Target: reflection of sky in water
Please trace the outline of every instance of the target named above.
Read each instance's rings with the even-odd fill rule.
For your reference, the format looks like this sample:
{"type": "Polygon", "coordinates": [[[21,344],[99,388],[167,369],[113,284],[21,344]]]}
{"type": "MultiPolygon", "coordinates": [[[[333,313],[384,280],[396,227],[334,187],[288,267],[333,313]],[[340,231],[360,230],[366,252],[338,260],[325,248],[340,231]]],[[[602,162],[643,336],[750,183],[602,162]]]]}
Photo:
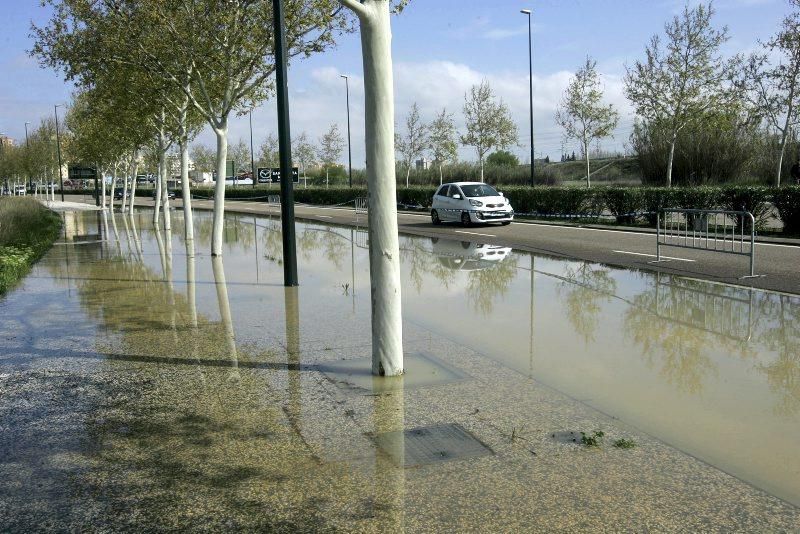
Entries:
{"type": "MultiPolygon", "coordinates": [[[[800,502],[800,461],[795,454],[800,432],[800,298],[545,257],[537,257],[473,243],[402,236],[401,249],[405,319],[482,353],[795,503],[800,502]]],[[[156,354],[193,341],[178,335],[171,348],[146,345],[147,333],[134,333],[149,325],[186,325],[194,314],[190,302],[196,302],[198,322],[209,330],[202,334],[219,339],[221,294],[217,293],[208,253],[212,218],[206,213],[196,213],[197,254],[195,296],[189,291],[180,212],[174,212],[172,261],[158,253],[168,245],[159,246],[145,212],[136,218],[142,253],[121,219],[108,229],[113,240],[104,247],[90,246],[83,255],[131,258],[112,273],[105,262],[96,275],[113,279],[150,280],[134,291],[121,291],[112,284],[85,297],[93,319],[104,322],[111,345],[116,331],[128,329],[130,336],[142,335],[142,344],[156,354]],[[116,317],[101,300],[131,299],[130,310],[117,305],[116,317]],[[135,300],[152,304],[135,312],[135,300]],[[172,284],[159,280],[171,270],[172,284]],[[120,236],[119,244],[113,241],[115,225],[120,236]]],[[[299,223],[297,229],[300,278],[300,343],[322,348],[332,332],[353,332],[352,346],[369,343],[368,237],[364,229],[299,223]]],[[[286,334],[280,229],[278,220],[231,214],[226,217],[224,267],[232,325],[242,361],[262,352],[265,341],[282,342],[286,334]]],[[[68,231],[79,237],[97,232],[97,215],[87,214],[67,225],[68,231]]],[[[51,264],[50,268],[66,278],[66,264],[51,264]]],[[[219,341],[219,358],[227,357],[223,342],[219,341]]],[[[75,286],[98,284],[86,280],[73,282],[75,286]]]]}

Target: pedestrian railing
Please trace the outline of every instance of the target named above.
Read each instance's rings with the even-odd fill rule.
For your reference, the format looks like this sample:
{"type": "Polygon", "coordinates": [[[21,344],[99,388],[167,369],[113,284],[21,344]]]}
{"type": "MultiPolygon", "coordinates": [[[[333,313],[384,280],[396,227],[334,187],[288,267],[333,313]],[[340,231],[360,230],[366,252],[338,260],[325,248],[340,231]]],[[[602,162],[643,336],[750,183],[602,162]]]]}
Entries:
{"type": "Polygon", "coordinates": [[[354,201],[354,208],[356,213],[367,213],[369,206],[369,202],[367,197],[357,197],[354,201]]]}
{"type": "Polygon", "coordinates": [[[665,246],[713,251],[749,257],[750,275],[743,278],[755,277],[754,269],[755,261],[755,222],[752,213],[744,211],[683,209],[663,209],[658,211],[657,228],[657,262],[668,261],[662,259],[661,248],[665,246]]]}

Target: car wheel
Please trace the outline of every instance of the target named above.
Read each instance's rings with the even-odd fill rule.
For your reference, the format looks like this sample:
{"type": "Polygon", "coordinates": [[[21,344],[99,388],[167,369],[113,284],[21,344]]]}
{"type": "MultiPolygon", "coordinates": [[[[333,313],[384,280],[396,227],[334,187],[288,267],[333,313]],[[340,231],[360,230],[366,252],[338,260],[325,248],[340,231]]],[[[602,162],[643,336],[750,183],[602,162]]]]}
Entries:
{"type": "Polygon", "coordinates": [[[440,225],[441,221],[438,214],[436,210],[432,210],[431,213],[432,224],[436,225],[440,225]]]}
{"type": "Polygon", "coordinates": [[[463,212],[461,216],[461,222],[462,226],[467,227],[471,226],[472,221],[471,220],[469,213],[465,212],[463,212]]]}

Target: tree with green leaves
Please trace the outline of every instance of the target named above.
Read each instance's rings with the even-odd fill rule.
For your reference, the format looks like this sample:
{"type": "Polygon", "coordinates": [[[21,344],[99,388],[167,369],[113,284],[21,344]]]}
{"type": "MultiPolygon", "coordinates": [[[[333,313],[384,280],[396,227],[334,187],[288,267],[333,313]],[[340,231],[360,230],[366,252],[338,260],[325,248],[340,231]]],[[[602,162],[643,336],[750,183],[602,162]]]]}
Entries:
{"type": "Polygon", "coordinates": [[[317,154],[326,172],[326,187],[329,182],[329,172],[330,168],[337,164],[346,145],[344,140],[338,129],[337,124],[331,124],[330,128],[319,140],[319,146],[317,154]]]}
{"type": "Polygon", "coordinates": [[[279,166],[279,145],[278,140],[274,133],[269,133],[259,148],[258,165],[262,167],[270,168],[279,166]]]}
{"type": "Polygon", "coordinates": [[[313,164],[316,154],[314,148],[309,139],[307,134],[304,130],[300,135],[295,138],[292,144],[293,145],[292,152],[294,161],[298,163],[303,176],[304,182],[306,182],[306,173],[307,167],[313,164]]]}
{"type": "Polygon", "coordinates": [[[722,59],[720,48],[728,39],[727,26],[718,31],[711,23],[715,12],[711,3],[701,4],[695,7],[685,6],[683,12],[665,25],[666,41],[664,45],[658,35],[653,36],[645,51],[646,59],[626,68],[625,91],[628,98],[633,104],[636,112],[643,120],[663,125],[668,132],[670,147],[665,180],[668,188],[672,186],[672,166],[676,142],[680,134],[688,125],[701,121],[710,113],[723,109],[731,95],[724,87],[725,82],[730,79],[735,62],[722,59]]]}
{"type": "Polygon", "coordinates": [[[200,144],[196,144],[191,147],[190,154],[192,160],[197,171],[210,173],[215,169],[216,154],[213,148],[200,144]]]}
{"type": "Polygon", "coordinates": [[[450,163],[455,162],[457,158],[457,148],[458,138],[452,114],[449,114],[444,107],[441,112],[434,119],[429,126],[429,147],[433,160],[437,165],[439,169],[440,181],[440,186],[443,181],[443,165],[450,163]]]}
{"type": "Polygon", "coordinates": [[[499,167],[517,167],[519,164],[519,158],[511,152],[504,150],[497,150],[488,156],[486,159],[487,164],[499,167]]]}
{"type": "MultiPolygon", "coordinates": [[[[227,135],[230,114],[244,111],[269,96],[273,89],[272,75],[275,70],[272,1],[266,0],[109,0],[99,3],[89,3],[82,0],[48,0],[53,6],[54,15],[48,27],[34,28],[38,46],[68,63],[68,73],[75,76],[92,75],[94,63],[134,64],[183,94],[186,103],[198,113],[211,128],[217,137],[217,170],[211,251],[213,255],[221,255],[225,192],[225,172],[228,147],[227,135]]],[[[335,34],[350,27],[336,0],[299,0],[288,4],[286,10],[288,54],[290,58],[305,57],[323,50],[332,44],[335,34]]],[[[184,104],[178,98],[169,96],[174,108],[179,109],[184,104]]]]}
{"type": "Polygon", "coordinates": [[[405,120],[405,134],[395,134],[395,143],[397,151],[401,154],[404,165],[406,169],[406,189],[409,185],[410,171],[415,159],[419,157],[423,154],[429,143],[429,126],[421,120],[417,103],[414,102],[405,120]]]}
{"type": "Polygon", "coordinates": [[[587,187],[591,186],[590,159],[589,145],[592,141],[601,139],[609,136],[617,126],[619,118],[619,114],[611,104],[607,105],[602,104],[603,95],[599,75],[596,69],[596,61],[587,57],[585,64],[578,70],[566,89],[559,107],[555,115],[555,120],[565,131],[565,138],[580,141],[586,164],[586,181],[587,187]]]}
{"type": "Polygon", "coordinates": [[[484,170],[485,156],[493,149],[499,148],[504,149],[518,144],[518,130],[510,115],[508,108],[502,101],[497,102],[488,81],[484,80],[478,85],[474,85],[465,96],[465,103],[463,109],[466,125],[466,133],[460,137],[462,145],[474,147],[478,157],[480,168],[480,180],[484,182],[484,170]]]}
{"type": "Polygon", "coordinates": [[[791,132],[800,121],[800,43],[800,14],[797,10],[800,6],[800,0],[789,0],[795,11],[784,17],[776,35],[762,45],[764,50],[751,54],[745,63],[739,81],[739,87],[771,130],[777,132],[779,139],[777,166],[774,182],[775,187],[781,186],[781,177],[786,150],[791,132]]]}

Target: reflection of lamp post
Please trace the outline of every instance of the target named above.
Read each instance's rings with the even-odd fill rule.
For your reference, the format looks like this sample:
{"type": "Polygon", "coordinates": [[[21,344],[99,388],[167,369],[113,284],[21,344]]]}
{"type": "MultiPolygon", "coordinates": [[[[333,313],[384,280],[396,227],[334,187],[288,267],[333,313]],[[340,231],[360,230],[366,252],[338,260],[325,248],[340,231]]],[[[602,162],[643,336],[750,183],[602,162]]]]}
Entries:
{"type": "Polygon", "coordinates": [[[29,191],[32,189],[32,178],[30,170],[30,160],[29,143],[28,130],[27,126],[31,123],[25,121],[25,126],[26,148],[26,158],[28,161],[28,166],[27,164],[29,177],[28,187],[29,191]]]}
{"type": "Polygon", "coordinates": [[[347,120],[348,142],[348,152],[349,174],[349,187],[353,188],[352,187],[352,163],[351,140],[350,115],[349,96],[349,76],[345,75],[340,75],[340,77],[344,78],[346,83],[346,91],[347,113],[347,120]]]}
{"type": "Polygon", "coordinates": [[[530,117],[531,154],[531,163],[530,186],[534,185],[535,166],[534,145],[533,107],[533,94],[532,71],[532,49],[531,10],[527,9],[523,9],[520,13],[527,15],[528,19],[529,39],[529,95],[530,117]]]}
{"type": "Polygon", "coordinates": [[[55,120],[56,124],[57,149],[58,157],[59,172],[61,195],[61,199],[63,203],[64,201],[63,177],[62,166],[61,154],[60,145],[60,138],[58,122],[57,108],[61,106],[61,104],[56,104],[54,107],[55,120]]]}
{"type": "Polygon", "coordinates": [[[251,163],[251,175],[254,189],[256,186],[256,176],[254,164],[253,138],[252,119],[252,108],[249,112],[249,117],[250,139],[251,163]]]}

